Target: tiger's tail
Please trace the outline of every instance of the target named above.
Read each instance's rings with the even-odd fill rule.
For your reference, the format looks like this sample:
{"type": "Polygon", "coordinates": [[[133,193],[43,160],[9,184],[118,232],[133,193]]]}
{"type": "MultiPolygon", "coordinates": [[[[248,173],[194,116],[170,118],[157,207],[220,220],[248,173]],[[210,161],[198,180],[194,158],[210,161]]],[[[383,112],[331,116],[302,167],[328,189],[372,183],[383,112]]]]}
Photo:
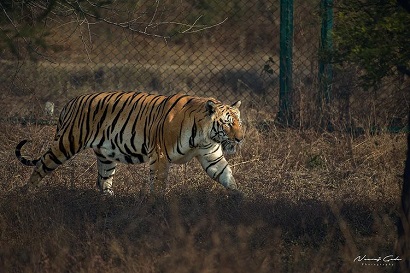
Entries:
{"type": "Polygon", "coordinates": [[[21,155],[21,148],[30,140],[23,140],[16,146],[15,153],[15,154],[18,160],[23,164],[27,166],[36,166],[37,162],[41,159],[38,159],[30,160],[26,158],[21,155]]]}

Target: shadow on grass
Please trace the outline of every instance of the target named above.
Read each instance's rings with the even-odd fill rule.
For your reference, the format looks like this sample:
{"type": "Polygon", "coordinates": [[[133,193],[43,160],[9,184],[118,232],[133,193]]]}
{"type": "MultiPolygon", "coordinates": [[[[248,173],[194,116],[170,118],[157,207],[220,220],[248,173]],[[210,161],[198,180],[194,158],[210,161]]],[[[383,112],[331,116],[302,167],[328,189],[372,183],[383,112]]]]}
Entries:
{"type": "Polygon", "coordinates": [[[48,262],[51,269],[59,271],[81,271],[94,267],[100,270],[119,268],[132,271],[134,267],[150,266],[164,272],[176,272],[182,264],[191,271],[209,270],[227,263],[234,272],[249,272],[278,270],[284,272],[296,272],[300,269],[311,265],[309,261],[320,251],[336,256],[322,265],[333,269],[342,267],[340,251],[346,244],[340,225],[340,219],[346,222],[352,235],[360,241],[375,234],[375,218],[385,214],[394,221],[395,215],[390,208],[359,204],[346,203],[335,206],[313,200],[276,200],[239,198],[227,195],[222,191],[217,193],[201,190],[176,191],[164,197],[142,194],[118,194],[114,197],[102,196],[97,191],[57,187],[28,194],[13,192],[3,195],[0,200],[0,269],[36,267],[43,272],[48,262]],[[308,253],[297,258],[291,258],[295,249],[304,249],[308,253]],[[329,253],[322,249],[330,248],[329,253]]]}

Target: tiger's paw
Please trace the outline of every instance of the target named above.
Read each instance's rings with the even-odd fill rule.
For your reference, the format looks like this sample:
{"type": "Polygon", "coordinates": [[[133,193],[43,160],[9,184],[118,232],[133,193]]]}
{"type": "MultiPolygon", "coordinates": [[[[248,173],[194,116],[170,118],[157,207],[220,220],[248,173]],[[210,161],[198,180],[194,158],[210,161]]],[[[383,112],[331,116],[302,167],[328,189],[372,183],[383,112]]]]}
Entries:
{"type": "Polygon", "coordinates": [[[103,195],[108,196],[114,196],[114,192],[113,189],[109,188],[107,188],[102,191],[103,195]]]}
{"type": "Polygon", "coordinates": [[[240,190],[236,189],[227,189],[228,195],[233,196],[243,196],[243,194],[240,190]]]}
{"type": "Polygon", "coordinates": [[[236,183],[234,182],[232,182],[226,185],[226,189],[232,191],[237,191],[238,189],[238,187],[236,183]]]}

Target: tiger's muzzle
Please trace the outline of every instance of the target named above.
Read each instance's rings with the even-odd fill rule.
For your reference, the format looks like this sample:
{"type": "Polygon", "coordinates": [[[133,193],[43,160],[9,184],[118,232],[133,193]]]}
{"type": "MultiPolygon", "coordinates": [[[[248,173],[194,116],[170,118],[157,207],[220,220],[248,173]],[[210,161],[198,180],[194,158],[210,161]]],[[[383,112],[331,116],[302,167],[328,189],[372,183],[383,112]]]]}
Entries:
{"type": "Polygon", "coordinates": [[[222,145],[223,151],[227,153],[228,154],[232,154],[236,153],[237,148],[242,144],[243,139],[241,139],[235,138],[234,140],[230,139],[223,140],[221,143],[222,145]]]}

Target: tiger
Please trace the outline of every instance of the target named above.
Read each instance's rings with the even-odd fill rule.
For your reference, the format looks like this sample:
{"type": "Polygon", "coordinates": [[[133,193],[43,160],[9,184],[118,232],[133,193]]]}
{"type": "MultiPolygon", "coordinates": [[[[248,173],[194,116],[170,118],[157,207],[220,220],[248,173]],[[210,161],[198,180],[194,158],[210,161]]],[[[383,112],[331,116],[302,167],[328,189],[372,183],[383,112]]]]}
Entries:
{"type": "Polygon", "coordinates": [[[214,98],[207,98],[178,93],[169,96],[139,92],[127,92],[117,91],[80,95],[70,100],[63,108],[58,119],[55,136],[48,149],[41,157],[32,160],[22,156],[21,149],[29,140],[23,140],[16,146],[15,155],[22,164],[35,167],[26,186],[30,189],[38,187],[43,178],[76,154],[87,148],[93,149],[97,159],[97,186],[103,194],[113,195],[113,179],[118,162],[132,164],[149,162],[149,191],[161,191],[165,188],[170,164],[183,164],[195,157],[209,177],[223,185],[226,189],[237,191],[238,187],[224,154],[234,154],[243,141],[244,132],[239,109],[241,104],[240,100],[231,105],[227,105],[214,98]]]}

